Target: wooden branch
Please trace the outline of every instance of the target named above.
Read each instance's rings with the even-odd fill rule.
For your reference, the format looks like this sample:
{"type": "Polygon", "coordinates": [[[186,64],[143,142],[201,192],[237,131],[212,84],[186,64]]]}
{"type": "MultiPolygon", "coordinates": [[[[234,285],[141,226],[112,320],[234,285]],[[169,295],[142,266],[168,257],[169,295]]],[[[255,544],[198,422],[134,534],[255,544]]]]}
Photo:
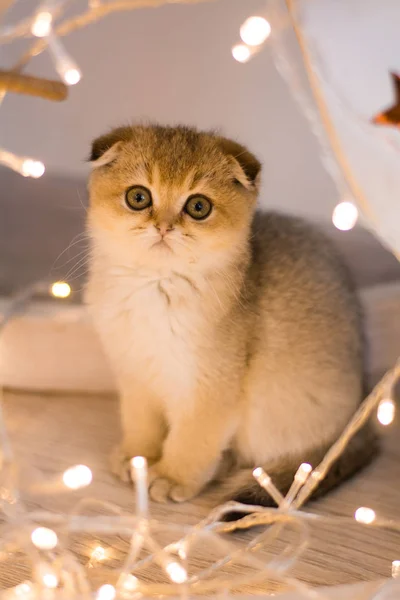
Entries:
{"type": "Polygon", "coordinates": [[[6,12],[7,12],[11,5],[13,1],[14,0],[0,0],[0,21],[4,16],[6,12]]]}
{"type": "Polygon", "coordinates": [[[6,71],[0,70],[0,91],[11,92],[35,96],[54,101],[61,101],[66,99],[68,95],[68,88],[62,81],[54,81],[36,77],[25,75],[11,71],[6,71]]]}

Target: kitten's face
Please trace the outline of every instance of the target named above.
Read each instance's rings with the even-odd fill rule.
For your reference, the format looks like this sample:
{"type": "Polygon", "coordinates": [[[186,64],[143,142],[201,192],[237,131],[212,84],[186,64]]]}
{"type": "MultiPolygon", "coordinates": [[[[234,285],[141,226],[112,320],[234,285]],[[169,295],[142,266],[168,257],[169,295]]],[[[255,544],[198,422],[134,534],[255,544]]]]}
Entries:
{"type": "Polygon", "coordinates": [[[212,135],[182,128],[136,127],[118,130],[96,141],[93,146],[94,169],[90,181],[89,230],[94,240],[94,248],[113,266],[148,269],[156,272],[181,271],[196,267],[205,270],[224,267],[246,248],[256,197],[256,178],[260,169],[258,161],[242,147],[212,135]]]}

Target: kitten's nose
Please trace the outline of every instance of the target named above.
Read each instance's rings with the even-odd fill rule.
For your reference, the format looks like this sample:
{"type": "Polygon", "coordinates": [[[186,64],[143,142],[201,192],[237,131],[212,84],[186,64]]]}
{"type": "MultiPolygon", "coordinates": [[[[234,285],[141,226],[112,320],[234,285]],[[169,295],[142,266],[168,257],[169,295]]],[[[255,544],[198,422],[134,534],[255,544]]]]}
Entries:
{"type": "Polygon", "coordinates": [[[173,230],[175,228],[170,224],[166,223],[162,222],[163,223],[159,223],[155,224],[156,229],[158,230],[162,237],[164,237],[168,232],[173,230]]]}

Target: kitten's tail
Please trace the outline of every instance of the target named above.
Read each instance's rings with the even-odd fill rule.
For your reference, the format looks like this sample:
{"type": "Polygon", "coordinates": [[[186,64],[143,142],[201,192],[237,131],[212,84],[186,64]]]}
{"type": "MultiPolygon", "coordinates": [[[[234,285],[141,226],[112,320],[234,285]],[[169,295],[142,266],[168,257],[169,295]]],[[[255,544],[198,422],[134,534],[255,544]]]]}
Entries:
{"type": "MultiPolygon", "coordinates": [[[[332,466],[326,476],[312,494],[311,499],[319,498],[369,464],[379,450],[379,440],[372,424],[368,422],[350,441],[345,451],[332,466]]],[[[277,506],[269,495],[255,480],[250,469],[244,469],[231,476],[226,482],[231,491],[229,497],[238,502],[245,504],[267,506],[277,506]]],[[[275,485],[283,495],[287,493],[293,481],[294,476],[301,462],[310,462],[314,468],[320,462],[329,447],[288,460],[284,463],[273,465],[265,468],[275,485]]],[[[232,513],[228,515],[228,520],[233,520],[242,517],[244,513],[232,513]]]]}

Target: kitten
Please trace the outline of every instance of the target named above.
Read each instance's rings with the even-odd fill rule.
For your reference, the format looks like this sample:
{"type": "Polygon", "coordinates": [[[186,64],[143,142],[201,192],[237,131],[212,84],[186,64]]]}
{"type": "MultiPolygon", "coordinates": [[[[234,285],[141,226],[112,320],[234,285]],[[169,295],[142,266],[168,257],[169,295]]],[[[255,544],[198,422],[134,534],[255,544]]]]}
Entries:
{"type": "MultiPolygon", "coordinates": [[[[284,494],[300,462],[310,460],[314,466],[345,426],[362,399],[364,372],[362,322],[359,304],[346,272],[330,243],[317,231],[299,219],[272,213],[255,213],[261,164],[245,147],[212,133],[204,133],[184,127],[136,126],[117,129],[93,142],[88,228],[93,242],[87,300],[95,324],[114,369],[120,391],[122,441],[113,458],[113,470],[123,478],[128,477],[130,456],[143,455],[150,461],[150,497],[157,501],[185,501],[197,495],[210,481],[230,475],[238,500],[268,504],[271,500],[252,478],[251,468],[264,465],[284,494]]],[[[367,462],[374,448],[366,429],[353,442],[319,490],[323,492],[367,462]]]]}

